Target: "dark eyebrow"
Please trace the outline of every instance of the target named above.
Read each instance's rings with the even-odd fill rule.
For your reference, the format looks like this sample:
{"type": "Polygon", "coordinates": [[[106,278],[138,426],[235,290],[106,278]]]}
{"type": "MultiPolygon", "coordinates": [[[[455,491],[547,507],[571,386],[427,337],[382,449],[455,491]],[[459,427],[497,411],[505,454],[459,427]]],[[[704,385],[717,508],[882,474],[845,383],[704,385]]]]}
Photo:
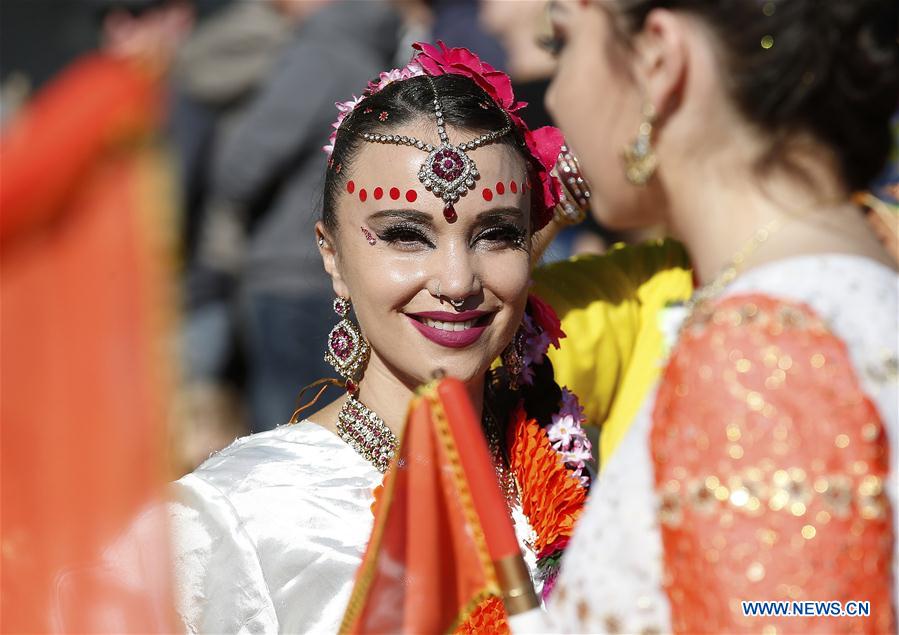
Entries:
{"type": "Polygon", "coordinates": [[[518,207],[510,206],[487,210],[479,213],[475,220],[479,223],[483,224],[487,224],[511,220],[520,221],[524,220],[524,212],[518,207]]]}
{"type": "Polygon", "coordinates": [[[431,214],[419,210],[403,209],[389,209],[379,211],[369,215],[368,220],[371,221],[390,218],[403,220],[425,224],[429,225],[433,225],[433,218],[431,214]]]}

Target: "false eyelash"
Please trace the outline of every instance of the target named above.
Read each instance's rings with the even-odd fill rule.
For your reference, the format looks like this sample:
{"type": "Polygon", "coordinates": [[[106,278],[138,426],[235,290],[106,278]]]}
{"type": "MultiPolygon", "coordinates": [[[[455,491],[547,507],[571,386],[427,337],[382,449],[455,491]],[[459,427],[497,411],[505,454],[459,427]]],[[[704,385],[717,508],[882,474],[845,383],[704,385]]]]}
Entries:
{"type": "Polygon", "coordinates": [[[430,247],[434,246],[432,242],[424,232],[418,227],[414,225],[398,224],[387,228],[378,234],[378,237],[389,244],[420,242],[430,247]]]}
{"type": "Polygon", "coordinates": [[[525,245],[526,233],[522,228],[514,225],[500,225],[486,230],[478,235],[478,239],[485,239],[494,242],[503,242],[514,245],[517,248],[524,248],[525,245]]]}

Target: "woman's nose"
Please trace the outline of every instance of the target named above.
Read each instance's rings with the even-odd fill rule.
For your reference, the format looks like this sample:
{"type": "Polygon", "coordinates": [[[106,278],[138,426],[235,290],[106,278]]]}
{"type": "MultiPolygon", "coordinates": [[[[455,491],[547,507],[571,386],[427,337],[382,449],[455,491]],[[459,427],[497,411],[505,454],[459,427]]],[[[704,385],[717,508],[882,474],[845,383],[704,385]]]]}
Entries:
{"type": "Polygon", "coordinates": [[[460,248],[450,248],[438,264],[439,269],[435,272],[439,285],[440,295],[446,298],[459,300],[481,292],[481,282],[475,257],[468,249],[460,248]]]}

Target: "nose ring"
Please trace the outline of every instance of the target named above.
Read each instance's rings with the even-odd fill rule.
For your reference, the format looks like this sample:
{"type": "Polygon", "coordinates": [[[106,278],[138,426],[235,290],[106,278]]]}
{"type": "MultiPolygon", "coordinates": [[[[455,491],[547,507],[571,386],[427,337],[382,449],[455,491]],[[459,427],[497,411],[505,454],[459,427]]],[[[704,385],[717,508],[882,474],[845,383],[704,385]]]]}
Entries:
{"type": "Polygon", "coordinates": [[[454,300],[450,299],[449,301],[453,308],[458,310],[459,309],[464,305],[465,299],[463,298],[458,300],[454,300]]]}

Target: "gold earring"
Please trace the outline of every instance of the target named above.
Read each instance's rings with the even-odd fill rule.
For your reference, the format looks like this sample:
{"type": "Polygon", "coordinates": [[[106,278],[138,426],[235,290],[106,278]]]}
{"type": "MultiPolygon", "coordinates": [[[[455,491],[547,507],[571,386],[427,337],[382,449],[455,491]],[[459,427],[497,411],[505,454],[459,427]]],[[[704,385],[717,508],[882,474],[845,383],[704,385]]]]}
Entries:
{"type": "Polygon", "coordinates": [[[628,181],[634,185],[644,186],[653,175],[658,164],[658,159],[651,145],[651,136],[655,119],[655,112],[652,104],[646,103],[643,108],[643,120],[639,127],[637,136],[633,143],[625,147],[622,153],[622,157],[625,168],[625,175],[628,181]]]}

